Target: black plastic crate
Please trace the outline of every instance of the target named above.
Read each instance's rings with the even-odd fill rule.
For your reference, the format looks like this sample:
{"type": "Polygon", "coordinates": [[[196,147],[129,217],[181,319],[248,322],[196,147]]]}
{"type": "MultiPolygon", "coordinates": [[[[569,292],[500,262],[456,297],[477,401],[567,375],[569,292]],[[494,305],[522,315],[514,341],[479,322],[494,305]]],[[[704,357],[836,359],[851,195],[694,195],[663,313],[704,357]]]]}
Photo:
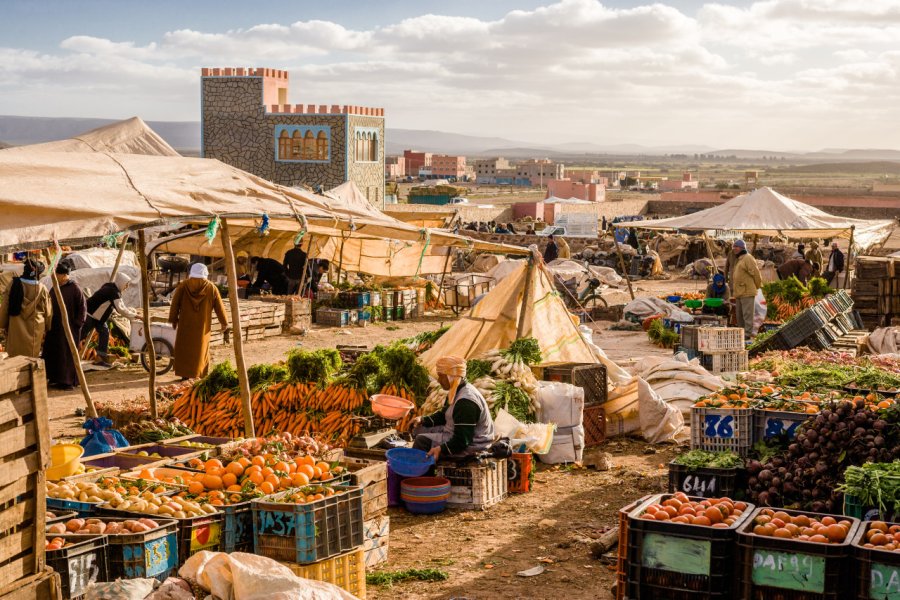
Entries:
{"type": "Polygon", "coordinates": [[[737,488],[736,484],[738,469],[734,468],[727,469],[723,468],[701,468],[692,470],[686,466],[678,464],[674,460],[669,463],[668,488],[669,492],[682,492],[691,496],[697,496],[706,498],[733,497],[737,488]]]}
{"type": "Polygon", "coordinates": [[[584,400],[586,406],[605,403],[607,399],[608,384],[606,366],[601,364],[568,363],[545,367],[543,371],[543,379],[547,381],[556,381],[570,384],[583,388],[585,396],[584,400]]]}
{"type": "Polygon", "coordinates": [[[46,520],[46,524],[48,525],[61,522],[64,522],[78,517],[77,511],[70,511],[56,510],[52,512],[48,511],[46,520]],[[51,518],[51,514],[53,515],[51,518]]]}
{"type": "MultiPolygon", "coordinates": [[[[748,600],[768,600],[781,597],[787,600],[842,600],[853,597],[854,580],[851,541],[856,535],[860,525],[859,520],[848,517],[833,516],[837,519],[849,519],[853,523],[844,542],[839,544],[827,544],[762,536],[752,533],[754,519],[763,508],[759,508],[752,513],[747,523],[741,527],[738,533],[738,541],[740,561],[738,572],[740,584],[738,597],[748,600]]],[[[771,509],[784,512],[792,516],[805,515],[821,519],[828,515],[809,512],[781,509],[771,509]]]]}
{"type": "Polygon", "coordinates": [[[178,535],[177,539],[179,563],[183,563],[191,556],[203,550],[214,551],[220,551],[222,537],[223,513],[208,515],[203,515],[195,517],[182,519],[175,519],[178,524],[178,535]]]}
{"type": "MultiPolygon", "coordinates": [[[[871,523],[862,523],[851,542],[852,549],[857,569],[856,597],[860,599],[893,599],[900,596],[900,554],[892,551],[864,547],[866,533],[871,528],[871,523]]],[[[888,523],[889,527],[895,523],[888,523]]]]}
{"type": "Polygon", "coordinates": [[[48,539],[59,537],[63,539],[68,545],[58,550],[46,550],[46,564],[60,575],[62,596],[73,600],[83,598],[89,585],[96,582],[108,581],[107,555],[107,535],[79,535],[73,534],[55,535],[49,534],[48,539]]]}
{"type": "MultiPolygon", "coordinates": [[[[643,519],[639,517],[650,504],[662,502],[671,497],[670,493],[649,498],[629,514],[628,523],[627,597],[631,600],[682,600],[715,599],[730,600],[736,597],[735,559],[737,530],[744,525],[752,512],[753,506],[749,505],[742,515],[728,528],[718,528],[643,519]]],[[[696,501],[703,501],[702,497],[690,497],[696,501]]]]}

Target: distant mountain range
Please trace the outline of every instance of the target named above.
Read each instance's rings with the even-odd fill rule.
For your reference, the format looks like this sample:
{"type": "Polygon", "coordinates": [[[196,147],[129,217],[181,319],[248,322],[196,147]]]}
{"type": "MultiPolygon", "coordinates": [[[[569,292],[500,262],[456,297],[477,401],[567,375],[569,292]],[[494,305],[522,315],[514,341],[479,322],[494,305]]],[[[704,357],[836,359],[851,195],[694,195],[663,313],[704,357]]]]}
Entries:
{"type": "MultiPolygon", "coordinates": [[[[606,145],[593,142],[575,142],[560,144],[537,144],[503,138],[466,135],[432,130],[420,130],[388,128],[386,134],[386,154],[399,156],[405,149],[471,156],[501,156],[509,158],[547,158],[576,160],[594,157],[648,157],[681,154],[692,157],[697,154],[752,160],[774,157],[801,162],[846,162],[879,160],[900,161],[900,150],[886,149],[845,149],[829,148],[814,152],[789,152],[774,150],[718,149],[710,146],[689,144],[681,145],[647,146],[636,144],[616,144],[606,145]]],[[[22,145],[68,138],[115,121],[111,119],[0,116],[0,149],[5,145],[22,145]]],[[[199,152],[200,128],[199,122],[148,121],[148,125],[177,150],[187,155],[195,155],[199,152]]]]}

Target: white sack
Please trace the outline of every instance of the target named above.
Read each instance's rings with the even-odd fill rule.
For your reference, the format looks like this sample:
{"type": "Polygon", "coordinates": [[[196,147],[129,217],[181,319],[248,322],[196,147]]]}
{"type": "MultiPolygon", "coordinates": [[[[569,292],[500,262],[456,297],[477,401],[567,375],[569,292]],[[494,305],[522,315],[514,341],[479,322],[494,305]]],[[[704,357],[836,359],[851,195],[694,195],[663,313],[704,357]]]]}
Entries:
{"type": "MultiPolygon", "coordinates": [[[[87,297],[98,290],[101,286],[109,281],[112,267],[101,267],[99,268],[87,268],[70,271],[70,280],[74,281],[80,286],[87,297]]],[[[141,272],[137,267],[127,266],[123,264],[118,271],[128,276],[132,281],[124,293],[122,298],[125,305],[129,307],[138,309],[142,306],[141,285],[141,272]]],[[[48,274],[40,281],[52,291],[52,281],[48,274]]]]}
{"type": "Polygon", "coordinates": [[[543,423],[554,423],[560,428],[583,425],[584,389],[567,383],[540,381],[538,391],[539,408],[536,421],[543,423]]]}
{"type": "MultiPolygon", "coordinates": [[[[103,248],[97,247],[77,251],[67,254],[65,258],[69,260],[73,266],[73,270],[107,267],[113,267],[119,252],[117,248],[103,248]]],[[[126,249],[122,254],[121,265],[136,268],[140,267],[134,252],[126,249]]]]}
{"type": "Polygon", "coordinates": [[[559,428],[555,431],[552,445],[547,453],[542,455],[538,455],[538,459],[545,464],[554,464],[579,463],[583,460],[584,437],[584,427],[580,425],[576,427],[559,428]]]}
{"type": "Polygon", "coordinates": [[[645,296],[634,299],[623,308],[626,315],[631,314],[643,319],[654,315],[662,315],[673,320],[684,323],[689,323],[693,322],[693,317],[689,314],[683,311],[673,304],[656,297],[645,296]]]}

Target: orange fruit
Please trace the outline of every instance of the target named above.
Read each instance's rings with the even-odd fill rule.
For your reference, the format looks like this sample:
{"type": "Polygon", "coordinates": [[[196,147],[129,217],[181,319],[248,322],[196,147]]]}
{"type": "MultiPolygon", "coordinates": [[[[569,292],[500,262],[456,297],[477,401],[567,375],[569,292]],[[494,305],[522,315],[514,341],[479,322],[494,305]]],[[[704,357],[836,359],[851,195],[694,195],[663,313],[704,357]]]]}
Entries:
{"type": "Polygon", "coordinates": [[[304,455],[295,459],[295,461],[298,465],[304,465],[315,466],[315,460],[312,456],[308,455],[304,455]]]}
{"type": "Polygon", "coordinates": [[[274,471],[284,473],[289,473],[289,469],[288,464],[282,461],[279,461],[272,467],[274,471]]]}
{"type": "Polygon", "coordinates": [[[324,462],[317,462],[316,467],[320,469],[323,473],[328,472],[330,472],[330,466],[328,463],[324,462]]]}
{"type": "Polygon", "coordinates": [[[229,473],[233,474],[237,477],[243,475],[245,468],[239,462],[233,461],[227,465],[226,470],[229,473]]]}
{"type": "Polygon", "coordinates": [[[254,456],[251,461],[253,465],[257,465],[261,467],[265,466],[266,462],[265,460],[266,459],[261,456],[254,456]]]}
{"type": "Polygon", "coordinates": [[[265,480],[262,474],[258,471],[254,471],[248,475],[249,480],[256,485],[262,484],[265,480]]]}
{"type": "Polygon", "coordinates": [[[311,480],[316,477],[316,472],[314,467],[305,463],[297,467],[297,473],[301,473],[307,476],[308,479],[311,480]]]}
{"type": "Polygon", "coordinates": [[[270,483],[273,487],[277,488],[280,484],[280,479],[276,476],[273,474],[265,477],[265,481],[270,483]]]}
{"type": "Polygon", "coordinates": [[[834,524],[827,527],[824,534],[831,542],[838,543],[843,542],[846,536],[847,532],[841,525],[834,524]]]}
{"type": "Polygon", "coordinates": [[[309,484],[309,479],[306,474],[297,472],[292,475],[291,479],[293,486],[298,487],[305,486],[309,484]]]}
{"type": "Polygon", "coordinates": [[[242,487],[240,485],[234,484],[233,485],[229,485],[226,489],[226,491],[231,492],[238,492],[238,493],[242,491],[242,487]]]}
{"type": "Polygon", "coordinates": [[[269,481],[265,481],[260,484],[260,490],[265,494],[272,494],[274,491],[274,487],[269,481]]]}
{"type": "Polygon", "coordinates": [[[215,467],[220,469],[225,467],[220,460],[216,459],[210,459],[206,461],[204,466],[207,471],[212,467],[215,467]]]}
{"type": "Polygon", "coordinates": [[[262,468],[261,472],[262,472],[263,476],[267,477],[270,476],[274,474],[274,470],[270,467],[267,466],[262,468]]]}
{"type": "Polygon", "coordinates": [[[208,475],[212,475],[221,477],[225,473],[225,469],[223,467],[211,466],[206,468],[205,473],[208,475]]]}
{"type": "Polygon", "coordinates": [[[286,489],[291,488],[293,484],[292,481],[292,477],[288,475],[279,478],[279,487],[282,489],[286,489]]]}
{"type": "Polygon", "coordinates": [[[248,458],[244,457],[239,457],[236,462],[237,462],[245,469],[252,464],[250,460],[248,458]]]}
{"type": "Polygon", "coordinates": [[[779,528],[774,531],[773,536],[775,537],[788,539],[792,538],[791,532],[785,528],[779,528]]]}
{"type": "Polygon", "coordinates": [[[208,474],[204,480],[205,487],[209,489],[214,490],[222,489],[224,486],[223,481],[221,476],[208,474]]]}
{"type": "Polygon", "coordinates": [[[237,484],[237,476],[231,472],[227,472],[222,476],[223,486],[228,487],[237,484]]]}
{"type": "Polygon", "coordinates": [[[198,481],[191,481],[188,486],[188,492],[191,494],[200,494],[204,492],[205,488],[204,484],[198,481]]]}
{"type": "Polygon", "coordinates": [[[146,479],[150,480],[154,479],[153,475],[148,469],[144,469],[140,471],[139,477],[142,479],[146,479]]]}

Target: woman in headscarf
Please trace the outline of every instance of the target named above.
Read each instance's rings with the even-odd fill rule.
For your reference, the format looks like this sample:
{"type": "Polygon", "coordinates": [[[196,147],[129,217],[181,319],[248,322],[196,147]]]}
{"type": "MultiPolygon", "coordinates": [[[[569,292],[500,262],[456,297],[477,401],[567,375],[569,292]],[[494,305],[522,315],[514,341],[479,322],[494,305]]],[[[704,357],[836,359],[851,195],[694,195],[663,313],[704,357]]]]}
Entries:
{"type": "Polygon", "coordinates": [[[23,276],[14,278],[0,306],[0,330],[6,331],[6,351],[10,357],[17,356],[39,357],[43,340],[51,325],[52,309],[48,290],[38,281],[45,265],[41,262],[33,259],[26,259],[23,268],[23,276]]]}
{"type": "Polygon", "coordinates": [[[716,298],[725,300],[720,307],[712,307],[704,305],[702,312],[705,314],[713,314],[721,316],[727,316],[729,312],[730,289],[725,280],[725,276],[721,272],[717,272],[713,277],[712,282],[707,286],[706,295],[707,298],[716,298]]]}
{"type": "Polygon", "coordinates": [[[191,266],[189,278],[178,285],[173,295],[168,321],[176,328],[174,366],[175,374],[184,379],[199,377],[206,374],[210,360],[209,350],[213,312],[215,312],[223,332],[228,331],[228,322],[223,302],[218,288],[208,280],[208,269],[203,263],[196,263],[191,266]]]}
{"type": "Polygon", "coordinates": [[[108,352],[110,335],[108,326],[108,322],[114,310],[128,319],[136,319],[137,312],[129,308],[122,302],[122,294],[131,283],[131,278],[121,272],[116,275],[114,281],[103,284],[87,301],[87,308],[88,316],[82,332],[82,339],[86,339],[95,329],[98,334],[98,346],[97,351],[99,359],[98,364],[108,367],[112,365],[108,359],[108,352]]]}
{"type": "Polygon", "coordinates": [[[425,451],[437,461],[442,456],[464,456],[487,450],[494,441],[494,426],[488,405],[481,393],[465,380],[466,370],[466,359],[454,356],[447,356],[438,360],[436,366],[439,384],[448,392],[448,404],[446,409],[416,420],[414,448],[425,451]]]}
{"type": "MultiPolygon", "coordinates": [[[[74,363],[64,330],[61,311],[54,293],[51,298],[53,310],[52,324],[44,342],[43,356],[45,363],[48,383],[63,389],[70,389],[79,384],[74,363]]],[[[80,341],[82,328],[85,322],[87,309],[84,295],[78,284],[69,278],[70,268],[68,263],[61,261],[55,269],[73,338],[80,341]]]]}
{"type": "Polygon", "coordinates": [[[558,259],[571,259],[571,250],[569,245],[563,236],[557,237],[558,253],[558,259]]]}

